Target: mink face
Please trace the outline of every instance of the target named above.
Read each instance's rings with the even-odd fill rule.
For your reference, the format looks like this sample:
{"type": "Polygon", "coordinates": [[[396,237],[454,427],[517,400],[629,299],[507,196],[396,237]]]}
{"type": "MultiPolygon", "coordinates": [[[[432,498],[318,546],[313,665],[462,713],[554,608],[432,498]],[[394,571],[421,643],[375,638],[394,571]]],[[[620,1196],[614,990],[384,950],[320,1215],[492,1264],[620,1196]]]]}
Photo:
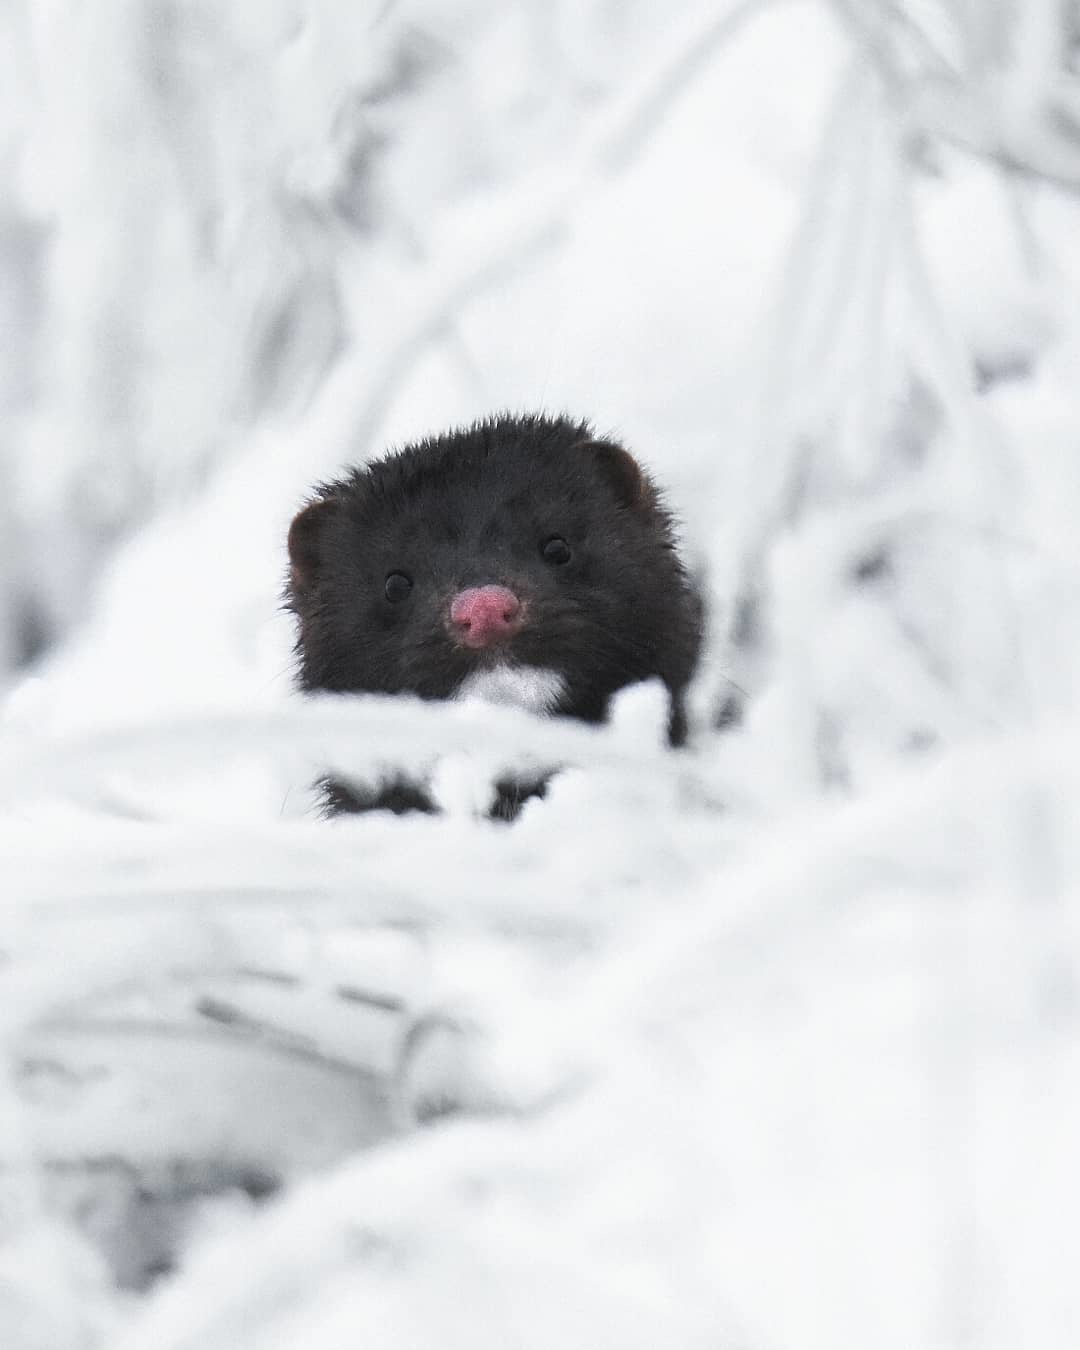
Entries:
{"type": "Polygon", "coordinates": [[[496,698],[511,686],[537,709],[594,721],[602,719],[612,694],[627,684],[658,676],[672,693],[670,740],[677,745],[686,736],[681,697],[696,664],[701,638],[700,604],[675,550],[672,521],[650,479],[622,446],[593,436],[587,425],[562,418],[503,416],[403,449],[322,487],[290,527],[288,602],[297,617],[301,687],[310,691],[409,693],[442,700],[476,689],[496,698]]]}

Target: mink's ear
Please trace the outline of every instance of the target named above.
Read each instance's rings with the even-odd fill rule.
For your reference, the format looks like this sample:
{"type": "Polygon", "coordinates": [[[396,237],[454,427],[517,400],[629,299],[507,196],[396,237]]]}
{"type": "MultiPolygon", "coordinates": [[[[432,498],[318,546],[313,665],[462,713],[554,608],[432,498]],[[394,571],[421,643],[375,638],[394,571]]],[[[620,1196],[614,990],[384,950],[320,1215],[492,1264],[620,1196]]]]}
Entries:
{"type": "Polygon", "coordinates": [[[293,520],[288,532],[289,574],[289,589],[292,595],[299,596],[308,591],[317,579],[322,556],[321,542],[325,527],[339,507],[337,501],[332,497],[315,500],[299,512],[293,520]]]}
{"type": "Polygon", "coordinates": [[[622,505],[631,510],[650,510],[655,504],[655,491],[648,477],[631,454],[617,443],[600,440],[583,442],[581,449],[590,454],[622,505]]]}

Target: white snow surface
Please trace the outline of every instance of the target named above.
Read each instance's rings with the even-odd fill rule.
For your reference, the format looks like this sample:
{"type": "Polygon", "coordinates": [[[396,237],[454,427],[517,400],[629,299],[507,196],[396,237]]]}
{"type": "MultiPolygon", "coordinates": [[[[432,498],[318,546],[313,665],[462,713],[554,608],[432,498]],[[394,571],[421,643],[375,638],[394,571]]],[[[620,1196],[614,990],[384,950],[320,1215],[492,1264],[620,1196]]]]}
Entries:
{"type": "Polygon", "coordinates": [[[229,0],[213,6],[130,0],[100,9],[16,0],[0,16],[0,324],[13,353],[0,382],[0,910],[0,1346],[5,1350],[416,1350],[417,1346],[642,1350],[1074,1350],[1080,1343],[1080,1164],[1080,165],[1076,47],[1060,6],[710,2],[229,0]],[[665,484],[711,615],[687,750],[667,751],[662,690],[626,689],[602,729],[532,715],[555,687],[541,680],[438,706],[401,698],[302,699],[292,691],[291,622],[279,605],[287,524],[313,484],[392,445],[501,409],[567,411],[626,441],[665,484]],[[398,769],[432,782],[442,814],[319,819],[309,784],[326,769],[367,777],[398,769]],[[506,770],[558,772],[512,827],[482,818],[492,782],[506,770]],[[36,666],[17,669],[19,618],[32,606],[60,638],[36,666]]]}

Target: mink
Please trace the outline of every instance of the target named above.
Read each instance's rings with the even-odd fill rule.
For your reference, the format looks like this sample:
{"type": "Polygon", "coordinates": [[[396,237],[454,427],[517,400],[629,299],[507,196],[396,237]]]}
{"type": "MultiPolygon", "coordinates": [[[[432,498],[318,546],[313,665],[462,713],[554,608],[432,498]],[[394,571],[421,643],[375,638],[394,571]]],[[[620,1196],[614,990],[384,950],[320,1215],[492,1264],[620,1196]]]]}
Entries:
{"type": "MultiPolygon", "coordinates": [[[[305,691],[405,693],[442,701],[470,693],[592,723],[602,721],[614,693],[632,683],[659,677],[669,692],[668,742],[679,747],[687,736],[685,693],[698,659],[702,638],[702,603],[678,553],[674,521],[654,480],[622,445],[567,417],[504,414],[404,447],[318,487],[289,527],[286,603],[296,617],[299,685],[305,691]]],[[[323,786],[327,812],[436,809],[423,788],[400,780],[372,787],[328,781],[323,786]]],[[[492,815],[511,819],[528,796],[543,795],[547,780],[498,783],[492,815]]]]}

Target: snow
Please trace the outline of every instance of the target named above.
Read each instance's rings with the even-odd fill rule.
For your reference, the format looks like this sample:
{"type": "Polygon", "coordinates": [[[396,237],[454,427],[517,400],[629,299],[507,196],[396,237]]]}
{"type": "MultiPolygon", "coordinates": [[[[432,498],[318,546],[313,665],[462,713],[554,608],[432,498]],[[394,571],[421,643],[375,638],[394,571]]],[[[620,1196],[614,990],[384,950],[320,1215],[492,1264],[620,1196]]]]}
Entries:
{"type": "Polygon", "coordinates": [[[19,0],[1,18],[12,80],[0,80],[0,327],[13,351],[0,387],[0,1038],[0,1344],[7,1350],[252,1350],[417,1345],[1071,1350],[1080,1340],[1075,1268],[1080,1118],[1080,557],[1075,526],[1080,498],[1080,163],[1067,116],[1077,97],[1060,7],[826,4],[545,2],[120,4],[103,16],[19,0]],[[291,623],[279,606],[287,524],[316,481],[386,447],[501,408],[567,410],[626,440],[665,483],[710,604],[709,650],[691,699],[691,746],[667,751],[662,690],[627,689],[599,730],[531,715],[542,688],[492,689],[446,706],[379,698],[302,700],[291,690],[291,623]],[[393,768],[427,779],[441,815],[319,820],[309,785],[321,771],[366,777],[393,768]],[[512,827],[481,818],[493,782],[508,769],[557,773],[512,827]],[[53,644],[30,666],[35,631],[53,644]]]}

